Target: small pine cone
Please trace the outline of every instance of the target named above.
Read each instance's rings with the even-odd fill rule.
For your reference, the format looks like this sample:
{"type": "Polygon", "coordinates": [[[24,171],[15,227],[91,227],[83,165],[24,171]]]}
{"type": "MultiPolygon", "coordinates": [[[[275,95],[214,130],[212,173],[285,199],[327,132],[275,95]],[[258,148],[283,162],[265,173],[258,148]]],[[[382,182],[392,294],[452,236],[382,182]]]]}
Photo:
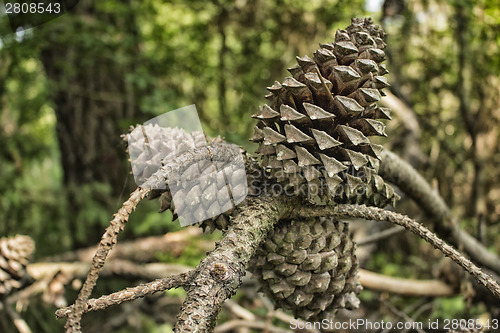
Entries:
{"type": "Polygon", "coordinates": [[[348,234],[347,225],[332,218],[321,217],[302,220],[286,220],[280,221],[274,230],[270,233],[268,238],[257,251],[249,264],[249,268],[260,281],[262,285],[262,291],[280,308],[292,310],[295,316],[310,321],[332,318],[337,310],[343,308],[350,309],[357,308],[359,304],[357,295],[361,289],[358,279],[358,265],[355,253],[355,244],[348,234]]]}
{"type": "Polygon", "coordinates": [[[339,203],[363,203],[379,206],[395,202],[399,197],[377,174],[382,146],[370,142],[368,136],[385,136],[385,125],[377,119],[390,119],[389,110],[375,106],[383,94],[382,89],[389,85],[383,75],[388,72],[382,63],[385,58],[383,31],[369,19],[353,19],[351,25],[345,30],[337,30],[334,43],[320,44],[321,48],[315,52],[313,60],[307,56],[297,58],[298,65],[288,69],[293,77],[288,77],[281,83],[277,82],[269,89],[269,105],[264,105],[253,117],[259,120],[251,140],[260,144],[256,152],[262,157],[262,166],[271,172],[269,177],[281,183],[283,192],[304,195],[314,204],[325,204],[331,201],[339,203]]]}
{"type": "Polygon", "coordinates": [[[6,238],[0,238],[0,295],[6,295],[12,290],[21,288],[28,277],[25,269],[29,259],[33,253],[36,246],[30,237],[22,235],[15,235],[17,236],[6,238]]]}

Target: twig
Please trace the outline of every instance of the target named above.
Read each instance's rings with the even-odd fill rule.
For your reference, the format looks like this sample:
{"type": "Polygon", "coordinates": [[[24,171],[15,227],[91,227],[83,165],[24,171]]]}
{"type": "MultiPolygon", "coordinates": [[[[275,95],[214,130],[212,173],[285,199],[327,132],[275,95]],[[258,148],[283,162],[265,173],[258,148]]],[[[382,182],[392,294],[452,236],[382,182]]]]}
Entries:
{"type": "MultiPolygon", "coordinates": [[[[183,273],[154,281],[134,287],[125,289],[96,299],[88,300],[84,305],[82,314],[87,312],[105,309],[113,305],[120,304],[127,301],[131,301],[140,298],[170,289],[181,287],[186,285],[193,275],[194,271],[188,271],[190,272],[183,273]]],[[[62,308],[56,311],[57,318],[68,317],[75,311],[75,305],[73,305],[68,307],[62,308]]]]}
{"type": "MultiPolygon", "coordinates": [[[[191,268],[183,265],[163,263],[137,264],[133,262],[125,260],[110,260],[100,273],[100,276],[123,276],[142,279],[149,279],[149,280],[166,277],[177,274],[189,271],[191,268]]],[[[32,278],[36,280],[51,279],[58,273],[67,276],[71,279],[78,278],[84,278],[89,270],[89,264],[80,262],[70,263],[47,263],[44,262],[31,264],[27,266],[27,271],[32,278]]]]}
{"type": "Polygon", "coordinates": [[[399,158],[396,154],[384,149],[381,154],[382,162],[380,167],[379,174],[386,180],[395,184],[405,193],[410,197],[434,220],[436,232],[447,241],[456,246],[461,245],[466,253],[470,255],[472,259],[500,274],[500,257],[489,251],[486,247],[465,231],[459,227],[456,219],[451,212],[442,198],[411,165],[399,158]]]}
{"type": "Polygon", "coordinates": [[[397,278],[379,274],[362,269],[359,270],[359,280],[363,287],[374,290],[400,294],[424,297],[430,296],[434,297],[449,296],[457,294],[450,286],[443,282],[438,280],[421,280],[397,278]]]}
{"type": "Polygon", "coordinates": [[[404,227],[422,238],[438,249],[453,260],[473,276],[481,284],[487,287],[496,297],[500,298],[500,287],[497,282],[466,258],[462,256],[459,252],[439,238],[433,233],[422,225],[406,216],[396,213],[373,207],[367,207],[363,205],[352,205],[345,204],[334,206],[327,206],[320,208],[307,205],[297,207],[293,212],[299,216],[305,217],[309,216],[313,217],[324,216],[347,216],[357,218],[363,218],[368,220],[387,221],[404,227]]]}
{"type": "Polygon", "coordinates": [[[327,85],[322,74],[321,73],[317,65],[315,67],[317,74],[320,79],[322,85],[325,90],[326,91],[330,101],[333,105],[334,102],[334,99],[332,94],[330,90],[329,90],[327,85]]]}
{"type": "Polygon", "coordinates": [[[366,237],[357,242],[357,246],[363,246],[388,238],[405,230],[405,228],[396,226],[397,227],[390,228],[374,234],[366,237]]]}
{"type": "Polygon", "coordinates": [[[10,318],[11,318],[19,333],[32,333],[32,331],[26,322],[17,312],[12,309],[10,304],[7,304],[7,302],[3,302],[3,306],[5,309],[10,318]]]}
{"type": "MultiPolygon", "coordinates": [[[[263,330],[267,327],[265,323],[261,322],[252,321],[244,320],[231,320],[217,327],[214,332],[219,333],[231,332],[239,327],[246,327],[250,328],[263,330]]],[[[294,331],[285,329],[270,325],[268,328],[268,333],[290,333],[294,331]]]]}
{"type": "MultiPolygon", "coordinates": [[[[433,303],[431,302],[427,302],[424,298],[423,300],[425,303],[421,306],[412,314],[411,319],[415,321],[416,320],[417,320],[422,313],[428,310],[432,310],[433,303]]],[[[408,328],[404,330],[400,333],[406,333],[411,330],[408,328]]]]}
{"type": "Polygon", "coordinates": [[[321,333],[321,331],[313,328],[305,328],[307,323],[299,319],[297,319],[281,310],[275,310],[273,314],[274,318],[275,318],[290,325],[293,321],[294,322],[296,323],[298,327],[304,327],[304,329],[301,329],[301,332],[316,333],[321,333]]]}
{"type": "Polygon", "coordinates": [[[81,333],[81,325],[80,321],[84,311],[85,305],[95,285],[101,270],[104,265],[107,256],[117,241],[118,234],[122,230],[130,215],[137,205],[150,191],[139,187],[130,195],[130,197],[117,212],[104,233],[92,261],[91,268],[76,300],[74,306],[74,311],[71,311],[65,325],[65,329],[67,333],[81,333]]]}
{"type": "MultiPolygon", "coordinates": [[[[416,322],[405,313],[399,310],[393,306],[388,302],[384,300],[381,302],[394,314],[404,320],[408,323],[414,323],[416,322]]],[[[415,327],[415,331],[419,333],[427,333],[423,330],[417,327],[415,327]]],[[[385,333],[390,331],[391,330],[386,328],[386,329],[381,332],[385,333]]]]}
{"type": "Polygon", "coordinates": [[[233,301],[229,300],[228,300],[224,303],[224,307],[228,309],[231,313],[244,320],[253,321],[255,321],[257,318],[253,313],[239,305],[239,304],[233,301]]]}

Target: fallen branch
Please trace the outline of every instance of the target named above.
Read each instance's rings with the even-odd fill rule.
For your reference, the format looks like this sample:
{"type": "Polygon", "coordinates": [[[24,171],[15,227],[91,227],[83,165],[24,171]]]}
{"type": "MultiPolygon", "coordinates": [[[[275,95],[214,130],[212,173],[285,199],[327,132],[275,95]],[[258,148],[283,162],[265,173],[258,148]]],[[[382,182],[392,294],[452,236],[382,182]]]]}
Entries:
{"type": "Polygon", "coordinates": [[[472,259],[500,274],[500,257],[491,252],[478,241],[460,227],[456,219],[442,198],[437,192],[433,190],[423,177],[410,165],[395,154],[384,149],[381,154],[382,160],[379,173],[384,179],[393,183],[416,202],[417,202],[424,212],[431,217],[434,222],[436,232],[447,241],[456,246],[460,245],[466,253],[470,255],[472,259]]]}
{"type": "Polygon", "coordinates": [[[265,322],[260,322],[245,320],[235,319],[237,320],[231,320],[225,323],[220,325],[216,328],[214,332],[217,333],[233,332],[235,329],[243,327],[256,329],[261,330],[266,330],[270,333],[292,333],[293,331],[270,325],[268,326],[265,322]]]}
{"type": "Polygon", "coordinates": [[[224,307],[228,310],[234,315],[241,319],[250,321],[254,321],[258,319],[257,318],[253,313],[239,305],[239,304],[231,300],[227,300],[224,304],[224,307]]]}
{"type": "MultiPolygon", "coordinates": [[[[107,258],[107,260],[124,259],[139,262],[148,262],[155,261],[157,253],[165,254],[170,253],[175,256],[179,256],[191,240],[199,238],[203,233],[200,227],[191,226],[175,232],[169,233],[159,236],[144,237],[136,240],[121,242],[115,246],[107,258]]],[[[71,261],[90,262],[97,249],[97,245],[72,252],[46,258],[42,261],[49,262],[67,262],[71,261]]],[[[213,249],[213,242],[204,242],[200,243],[201,240],[197,242],[197,247],[204,251],[208,251],[213,249]]]]}
{"type": "Polygon", "coordinates": [[[405,228],[397,226],[392,228],[388,229],[382,231],[371,235],[364,238],[359,241],[357,241],[357,245],[358,247],[367,245],[390,237],[396,234],[398,234],[405,230],[405,228]]]}
{"type": "MultiPolygon", "coordinates": [[[[162,263],[138,264],[125,260],[114,260],[108,262],[101,272],[101,276],[128,276],[133,278],[146,279],[153,279],[165,277],[186,272],[192,268],[182,265],[162,263]]],[[[53,277],[58,273],[66,276],[70,279],[79,278],[83,278],[87,275],[90,265],[87,263],[77,262],[75,263],[34,263],[27,266],[27,272],[34,280],[40,280],[53,277]]]]}
{"type": "Polygon", "coordinates": [[[362,269],[360,269],[359,276],[360,282],[364,288],[380,291],[413,296],[426,297],[432,297],[451,296],[456,294],[452,287],[439,280],[421,280],[397,278],[379,274],[362,269]]]}
{"type": "MultiPolygon", "coordinates": [[[[139,285],[135,287],[129,288],[95,299],[88,300],[83,306],[83,310],[82,314],[91,311],[95,311],[105,309],[113,305],[120,304],[127,301],[130,301],[167,290],[180,287],[184,287],[189,282],[193,275],[194,271],[188,271],[190,272],[183,273],[165,278],[156,280],[148,283],[139,285]]],[[[75,309],[75,305],[74,305],[56,310],[56,316],[59,318],[71,316],[75,309]]]]}

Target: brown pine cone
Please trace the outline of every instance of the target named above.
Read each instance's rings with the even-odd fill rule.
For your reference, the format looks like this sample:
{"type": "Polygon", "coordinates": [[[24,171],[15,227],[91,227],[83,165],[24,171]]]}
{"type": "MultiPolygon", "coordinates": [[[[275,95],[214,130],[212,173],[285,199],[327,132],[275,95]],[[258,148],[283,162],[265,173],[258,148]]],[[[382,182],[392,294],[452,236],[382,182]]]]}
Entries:
{"type": "Polygon", "coordinates": [[[5,295],[9,293],[14,289],[18,289],[22,287],[24,282],[29,278],[25,269],[29,259],[33,253],[35,248],[35,245],[32,239],[28,236],[20,235],[13,236],[15,237],[0,238],[0,295],[5,295]]]}

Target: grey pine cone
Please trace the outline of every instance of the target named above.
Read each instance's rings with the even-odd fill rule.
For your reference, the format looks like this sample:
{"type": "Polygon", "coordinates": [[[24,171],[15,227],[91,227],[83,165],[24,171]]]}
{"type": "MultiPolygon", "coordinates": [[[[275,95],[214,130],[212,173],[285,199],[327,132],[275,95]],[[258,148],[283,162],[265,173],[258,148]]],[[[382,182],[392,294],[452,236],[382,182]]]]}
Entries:
{"type": "Polygon", "coordinates": [[[361,289],[357,276],[358,270],[358,265],[355,253],[355,245],[348,234],[347,225],[332,218],[322,217],[303,220],[284,220],[279,223],[259,249],[249,265],[249,269],[260,281],[262,285],[262,291],[280,308],[292,310],[295,316],[310,321],[333,317],[336,311],[341,308],[352,309],[358,307],[359,301],[356,295],[361,289]]]}

